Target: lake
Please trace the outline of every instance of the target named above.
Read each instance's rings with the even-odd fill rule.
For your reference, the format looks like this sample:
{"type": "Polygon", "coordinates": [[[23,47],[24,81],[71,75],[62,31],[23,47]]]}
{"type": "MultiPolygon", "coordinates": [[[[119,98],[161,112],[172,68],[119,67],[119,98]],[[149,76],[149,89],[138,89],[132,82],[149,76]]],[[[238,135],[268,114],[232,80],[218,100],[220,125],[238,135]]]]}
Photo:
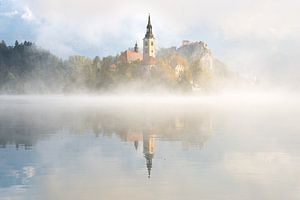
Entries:
{"type": "Polygon", "coordinates": [[[0,199],[41,199],[45,200],[56,199],[107,199],[111,200],[118,199],[150,199],[179,200],[183,199],[238,200],[268,199],[273,200],[292,199],[300,199],[300,103],[299,98],[271,96],[232,96],[228,97],[216,96],[204,97],[182,96],[159,96],[140,96],[0,96],[0,199]]]}

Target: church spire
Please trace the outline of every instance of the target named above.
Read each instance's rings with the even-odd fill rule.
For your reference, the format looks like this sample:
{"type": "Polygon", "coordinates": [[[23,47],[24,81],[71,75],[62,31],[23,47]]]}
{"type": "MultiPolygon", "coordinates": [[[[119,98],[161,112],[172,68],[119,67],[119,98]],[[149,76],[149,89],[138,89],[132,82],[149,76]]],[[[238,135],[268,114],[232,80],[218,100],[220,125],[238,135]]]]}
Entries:
{"type": "Polygon", "coordinates": [[[151,18],[149,13],[148,18],[148,24],[147,29],[149,25],[150,26],[152,27],[151,22],[151,18]]]}
{"type": "Polygon", "coordinates": [[[154,38],[152,31],[151,18],[149,13],[148,20],[147,29],[145,37],[146,38],[151,39],[149,38],[154,38]]]}

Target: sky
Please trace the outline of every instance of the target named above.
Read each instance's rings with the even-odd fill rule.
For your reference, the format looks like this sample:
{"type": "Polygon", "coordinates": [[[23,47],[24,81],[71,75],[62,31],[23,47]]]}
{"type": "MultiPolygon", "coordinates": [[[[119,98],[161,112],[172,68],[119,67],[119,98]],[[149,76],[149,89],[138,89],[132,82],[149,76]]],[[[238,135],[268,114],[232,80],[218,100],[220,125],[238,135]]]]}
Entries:
{"type": "Polygon", "coordinates": [[[300,17],[299,10],[300,4],[299,0],[209,0],[179,0],[175,1],[167,0],[132,0],[128,1],[114,0],[106,1],[98,0],[0,0],[0,40],[4,40],[9,44],[13,44],[15,40],[23,41],[29,40],[59,56],[65,58],[71,55],[100,56],[115,55],[128,48],[133,46],[136,40],[141,47],[146,27],[148,13],[151,13],[154,34],[157,40],[158,48],[176,46],[180,46],[182,39],[206,42],[216,57],[235,70],[252,75],[263,74],[272,78],[278,78],[278,74],[285,77],[300,80],[297,61],[300,54],[300,25],[299,21],[300,17]]]}

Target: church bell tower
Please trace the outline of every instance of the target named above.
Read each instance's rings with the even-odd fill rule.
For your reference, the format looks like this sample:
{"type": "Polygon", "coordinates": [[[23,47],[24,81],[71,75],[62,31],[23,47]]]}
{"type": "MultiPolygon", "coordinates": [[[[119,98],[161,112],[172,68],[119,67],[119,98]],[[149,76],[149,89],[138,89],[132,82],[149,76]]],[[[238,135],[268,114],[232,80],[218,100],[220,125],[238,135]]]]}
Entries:
{"type": "Polygon", "coordinates": [[[147,30],[145,36],[143,40],[143,59],[145,60],[149,60],[151,58],[155,58],[156,54],[156,50],[155,39],[152,32],[152,27],[151,22],[150,15],[149,13],[148,19],[147,30]]]}

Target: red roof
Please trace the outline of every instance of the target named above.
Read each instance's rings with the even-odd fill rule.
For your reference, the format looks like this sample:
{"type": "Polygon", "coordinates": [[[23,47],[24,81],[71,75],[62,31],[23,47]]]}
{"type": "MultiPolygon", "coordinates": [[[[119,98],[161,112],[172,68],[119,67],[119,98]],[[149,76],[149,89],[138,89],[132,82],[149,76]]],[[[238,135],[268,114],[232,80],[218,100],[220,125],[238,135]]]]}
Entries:
{"type": "Polygon", "coordinates": [[[141,54],[138,52],[136,52],[131,50],[128,50],[124,51],[122,54],[121,52],[121,56],[125,58],[128,63],[129,61],[129,63],[134,61],[141,60],[142,60],[142,54],[141,54]]]}

